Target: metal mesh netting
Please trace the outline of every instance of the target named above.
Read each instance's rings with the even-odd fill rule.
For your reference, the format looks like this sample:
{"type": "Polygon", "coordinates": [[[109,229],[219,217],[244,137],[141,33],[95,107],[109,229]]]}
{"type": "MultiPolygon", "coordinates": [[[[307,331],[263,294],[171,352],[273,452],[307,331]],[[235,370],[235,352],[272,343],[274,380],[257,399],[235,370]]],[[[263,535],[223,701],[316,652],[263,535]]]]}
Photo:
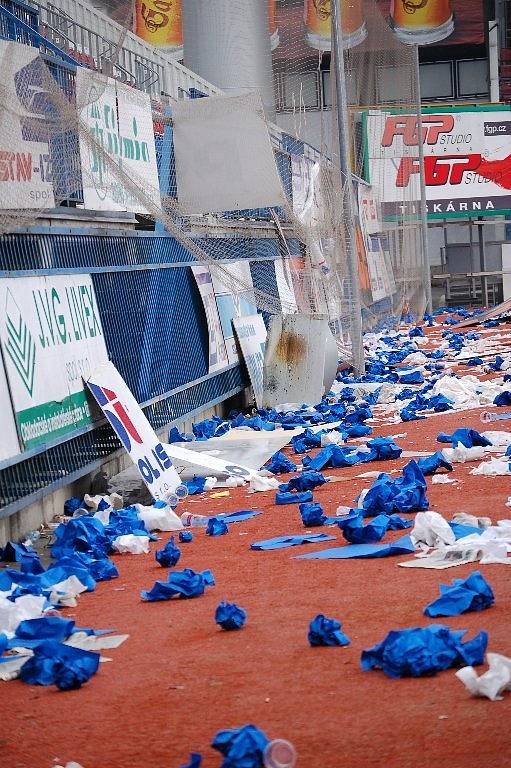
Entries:
{"type": "MultiPolygon", "coordinates": [[[[144,96],[98,72],[79,78],[53,59],[37,55],[37,49],[4,42],[1,46],[1,120],[4,139],[34,141],[33,155],[39,159],[32,167],[36,199],[30,209],[12,193],[9,205],[2,196],[0,230],[4,233],[32,223],[56,204],[81,205],[87,190],[93,190],[98,209],[107,210],[114,188],[115,210],[128,210],[157,221],[202,263],[212,267],[222,284],[269,313],[299,311],[327,316],[338,338],[348,341],[356,305],[345,258],[351,242],[355,243],[366,328],[381,320],[390,322],[404,310],[422,312],[424,305],[419,217],[408,204],[420,199],[416,176],[402,191],[402,206],[385,222],[380,206],[392,181],[370,154],[368,126],[382,109],[406,108],[409,115],[417,114],[418,96],[414,71],[414,49],[401,43],[389,27],[379,2],[342,2],[342,18],[359,27],[345,34],[345,65],[348,89],[349,124],[343,126],[348,136],[353,169],[357,176],[350,191],[356,204],[353,222],[345,218],[345,199],[349,189],[339,169],[334,78],[330,76],[329,35],[324,32],[331,13],[330,2],[287,0],[276,3],[260,3],[189,0],[183,20],[185,61],[233,98],[229,103],[216,96],[199,100],[204,134],[187,134],[188,150],[202,158],[195,207],[183,209],[179,197],[179,166],[172,151],[168,154],[169,168],[159,168],[167,180],[161,198],[156,177],[135,171],[135,153],[144,153],[152,139],[131,116],[144,106],[144,96]],[[247,257],[253,245],[267,242],[269,262],[278,257],[273,271],[260,270],[257,281],[232,263],[247,257]],[[202,192],[207,180],[224,178],[222,188],[225,210],[201,207],[202,192]],[[236,190],[235,168],[254,169],[258,173],[243,179],[245,198],[232,193],[232,207],[227,205],[230,189],[236,190]],[[263,164],[262,128],[274,151],[272,163],[263,164]],[[243,114],[246,91],[259,91],[261,99],[243,114]],[[229,130],[235,153],[228,156],[221,137],[229,130]],[[101,115],[103,129],[91,130],[91,117],[101,115]],[[317,93],[316,107],[311,107],[311,72],[317,93]],[[214,42],[205,48],[205,29],[214,42]],[[275,197],[276,180],[282,193],[275,197]]],[[[11,179],[10,191],[29,169],[20,152],[1,154],[3,177],[11,179]]],[[[170,97],[167,108],[153,104],[153,125],[160,131],[180,119],[176,101],[170,97]]]]}

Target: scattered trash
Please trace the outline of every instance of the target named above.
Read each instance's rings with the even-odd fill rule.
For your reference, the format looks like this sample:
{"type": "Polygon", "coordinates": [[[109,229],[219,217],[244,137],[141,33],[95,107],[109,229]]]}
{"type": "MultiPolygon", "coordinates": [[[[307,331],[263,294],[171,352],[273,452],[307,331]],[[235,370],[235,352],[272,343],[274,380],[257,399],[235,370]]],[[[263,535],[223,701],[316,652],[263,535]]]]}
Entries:
{"type": "Polygon", "coordinates": [[[467,666],[460,669],[455,672],[456,677],[461,681],[472,695],[481,697],[485,697],[493,701],[503,700],[502,693],[511,689],[511,658],[496,653],[488,652],[486,657],[489,669],[479,676],[472,666],[467,666]]]}
{"type": "Polygon", "coordinates": [[[308,634],[308,640],[311,646],[345,646],[350,644],[350,640],[341,630],[341,623],[335,619],[327,618],[323,614],[319,614],[310,622],[308,634]]]}
{"type": "Polygon", "coordinates": [[[213,537],[222,536],[229,533],[229,529],[225,521],[219,518],[215,517],[210,517],[206,529],[206,535],[213,537]]]}
{"type": "Polygon", "coordinates": [[[212,572],[208,570],[199,573],[187,568],[180,572],[171,572],[166,582],[156,581],[151,590],[141,592],[141,599],[148,602],[154,601],[169,600],[176,596],[183,598],[192,598],[200,596],[204,593],[206,586],[213,586],[215,582],[212,572]]]}
{"type": "Polygon", "coordinates": [[[472,611],[479,611],[491,607],[495,600],[491,587],[479,571],[475,571],[465,579],[454,579],[452,585],[439,585],[440,596],[427,605],[423,612],[428,617],[455,616],[472,611]]]}
{"type": "Polygon", "coordinates": [[[275,739],[266,746],[263,756],[264,768],[295,768],[297,761],[297,754],[295,748],[289,741],[282,739],[275,739]]]}
{"type": "Polygon", "coordinates": [[[221,602],[217,607],[215,614],[215,622],[225,630],[237,630],[242,628],[246,621],[246,611],[233,603],[221,602]]]}
{"type": "Polygon", "coordinates": [[[252,543],[249,547],[254,550],[263,550],[265,551],[286,548],[311,543],[316,543],[335,540],[335,537],[322,533],[316,534],[305,534],[284,536],[280,536],[265,540],[252,543]]]}
{"type": "Polygon", "coordinates": [[[263,762],[264,752],[270,740],[265,733],[251,723],[241,727],[218,732],[210,745],[224,756],[223,764],[226,768],[238,765],[244,768],[260,768],[263,762]]]}
{"type": "Polygon", "coordinates": [[[175,544],[173,535],[163,548],[163,549],[155,551],[155,558],[161,567],[173,567],[180,560],[181,553],[180,549],[175,544]]]}

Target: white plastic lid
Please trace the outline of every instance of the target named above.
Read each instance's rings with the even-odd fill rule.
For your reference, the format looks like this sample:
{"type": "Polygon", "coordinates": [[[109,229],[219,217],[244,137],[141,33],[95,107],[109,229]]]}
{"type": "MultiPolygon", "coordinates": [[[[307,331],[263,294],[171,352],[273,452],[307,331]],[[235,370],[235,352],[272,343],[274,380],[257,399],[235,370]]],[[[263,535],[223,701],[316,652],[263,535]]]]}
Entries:
{"type": "Polygon", "coordinates": [[[289,741],[282,739],[275,739],[266,746],[263,757],[265,768],[294,768],[297,761],[297,756],[295,748],[289,741]]]}

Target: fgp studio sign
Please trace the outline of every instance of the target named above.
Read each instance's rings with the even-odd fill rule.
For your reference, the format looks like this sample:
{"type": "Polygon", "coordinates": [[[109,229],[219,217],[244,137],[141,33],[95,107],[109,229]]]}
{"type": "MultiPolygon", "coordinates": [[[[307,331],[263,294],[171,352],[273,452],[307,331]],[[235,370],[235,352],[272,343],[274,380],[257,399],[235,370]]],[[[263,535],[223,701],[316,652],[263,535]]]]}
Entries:
{"type": "Polygon", "coordinates": [[[90,275],[0,279],[0,299],[3,310],[1,324],[1,343],[20,439],[25,450],[51,441],[90,423],[91,417],[82,382],[98,364],[108,359],[95,293],[90,275]]]}
{"type": "MultiPolygon", "coordinates": [[[[469,107],[430,109],[423,110],[421,140],[424,147],[424,168],[428,218],[451,218],[473,216],[492,216],[509,213],[511,209],[511,156],[510,152],[511,110],[506,106],[492,105],[484,108],[469,107]]],[[[367,174],[371,184],[379,189],[385,219],[390,220],[409,215],[417,215],[419,211],[418,201],[420,197],[419,128],[417,115],[371,111],[365,116],[367,132],[367,174]]]]}

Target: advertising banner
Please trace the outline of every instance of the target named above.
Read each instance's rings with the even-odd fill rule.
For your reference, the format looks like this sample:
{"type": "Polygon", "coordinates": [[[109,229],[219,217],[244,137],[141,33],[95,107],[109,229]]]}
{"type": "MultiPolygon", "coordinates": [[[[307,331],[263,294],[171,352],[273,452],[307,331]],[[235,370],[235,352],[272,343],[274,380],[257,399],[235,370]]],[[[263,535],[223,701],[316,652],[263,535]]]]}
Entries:
{"type": "MultiPolygon", "coordinates": [[[[489,216],[511,213],[511,108],[504,106],[466,107],[423,111],[423,127],[424,163],[427,199],[428,218],[449,218],[473,216],[489,216]]],[[[416,116],[371,110],[366,116],[367,160],[366,181],[377,184],[384,182],[382,206],[384,220],[390,220],[405,215],[417,216],[419,212],[420,187],[418,151],[418,128],[416,116]]]]}
{"type": "Polygon", "coordinates": [[[90,275],[61,276],[12,278],[0,279],[0,305],[2,309],[1,332],[1,344],[18,430],[25,450],[61,437],[90,423],[91,417],[82,381],[97,364],[108,359],[96,297],[90,275]]]}
{"type": "Polygon", "coordinates": [[[267,333],[263,319],[260,314],[256,314],[246,317],[233,319],[233,324],[254,392],[257,407],[262,409],[264,388],[263,383],[264,356],[267,333]]]}
{"type": "Polygon", "coordinates": [[[116,211],[147,212],[147,208],[136,192],[132,192],[116,171],[115,165],[140,188],[142,181],[145,194],[159,206],[159,186],[150,100],[149,96],[80,66],[76,75],[76,100],[80,120],[88,127],[93,141],[81,134],[79,138],[83,183],[84,205],[86,209],[116,211]]]}
{"type": "Polygon", "coordinates": [[[36,95],[40,93],[41,68],[45,66],[40,58],[38,49],[0,39],[0,60],[2,68],[2,102],[10,107],[0,110],[0,209],[10,210],[50,208],[55,205],[52,180],[50,153],[48,143],[38,141],[38,125],[47,118],[45,114],[40,114],[41,107],[36,95]]]}
{"type": "Polygon", "coordinates": [[[253,286],[249,261],[239,261],[229,264],[223,263],[221,272],[215,265],[211,265],[210,269],[219,317],[226,348],[229,365],[239,362],[238,352],[234,334],[233,319],[257,313],[253,291],[253,286]],[[247,290],[243,290],[243,286],[247,286],[247,290]]]}
{"type": "Polygon", "coordinates": [[[360,183],[357,190],[358,196],[358,207],[360,226],[365,248],[369,285],[373,302],[377,302],[395,292],[395,285],[392,268],[390,262],[390,258],[386,258],[385,247],[387,243],[386,236],[381,234],[383,226],[380,215],[380,201],[372,188],[360,183]]]}
{"type": "Polygon", "coordinates": [[[207,267],[199,266],[191,266],[202,300],[208,326],[209,340],[209,360],[208,373],[210,374],[221,370],[226,367],[229,363],[214,291],[211,273],[207,267]]]}
{"type": "Polygon", "coordinates": [[[6,374],[2,360],[0,358],[0,402],[2,406],[0,410],[0,461],[6,459],[10,458],[20,453],[20,448],[13,411],[11,403],[6,374]]]}

